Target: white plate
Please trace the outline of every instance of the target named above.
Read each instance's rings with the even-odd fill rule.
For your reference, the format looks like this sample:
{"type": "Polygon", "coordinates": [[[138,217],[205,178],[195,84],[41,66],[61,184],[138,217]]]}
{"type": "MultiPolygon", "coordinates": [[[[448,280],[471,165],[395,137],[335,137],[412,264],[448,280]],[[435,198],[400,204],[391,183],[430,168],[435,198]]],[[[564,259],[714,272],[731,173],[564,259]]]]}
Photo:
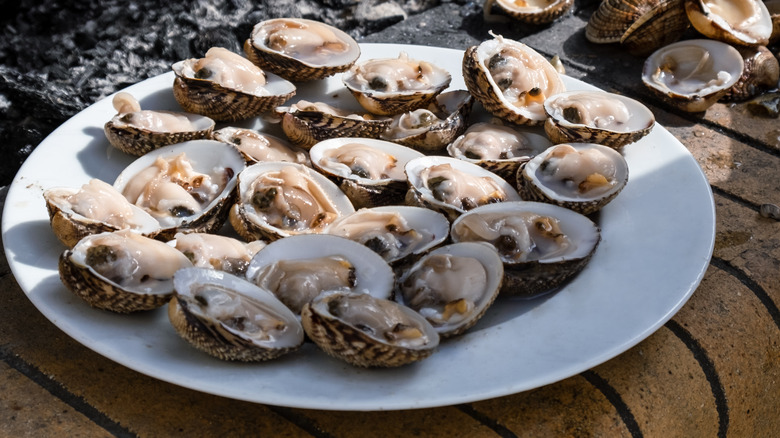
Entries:
{"type": "MultiPolygon", "coordinates": [[[[114,113],[109,97],[85,109],[56,130],[40,144],[23,165],[8,192],[2,226],[7,259],[18,282],[34,305],[53,323],[77,341],[112,360],[137,371],[174,384],[235,399],[291,407],[346,410],[386,410],[441,406],[480,400],[520,392],[564,379],[607,361],[643,340],[673,316],[696,289],[708,265],[714,242],[714,203],[708,182],[690,153],[664,128],[657,125],[648,137],[624,149],[630,168],[630,181],[622,193],[599,214],[604,238],[587,268],[561,291],[531,301],[501,299],[471,331],[459,338],[444,342],[429,359],[398,369],[361,370],[329,357],[307,342],[303,349],[274,362],[259,364],[225,363],[197,351],[180,339],[168,322],[165,309],[134,315],[119,315],[91,308],[63,287],[58,277],[57,258],[64,249],[50,230],[42,190],[55,186],[79,186],[94,177],[111,182],[132,159],[109,147],[101,127],[114,113]]],[[[460,76],[462,51],[429,47],[363,44],[363,59],[393,56],[402,49],[412,57],[432,61],[454,73],[451,89],[466,89],[460,76]]],[[[146,109],[179,109],[170,92],[173,76],[171,72],[128,87],[146,109]]],[[[344,90],[338,77],[300,88],[296,99],[326,95],[331,102],[354,102],[344,90]]],[[[568,89],[593,88],[579,81],[564,77],[568,89]]]]}

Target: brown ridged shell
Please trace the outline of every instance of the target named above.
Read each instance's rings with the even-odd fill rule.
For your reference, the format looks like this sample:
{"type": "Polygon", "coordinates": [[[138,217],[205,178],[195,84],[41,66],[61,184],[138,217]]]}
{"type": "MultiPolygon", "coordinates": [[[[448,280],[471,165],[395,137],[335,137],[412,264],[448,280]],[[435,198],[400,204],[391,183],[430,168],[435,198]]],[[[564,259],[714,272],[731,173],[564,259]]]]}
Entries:
{"type": "MultiPolygon", "coordinates": [[[[409,309],[406,309],[418,316],[428,326],[434,337],[435,341],[425,348],[409,348],[378,341],[360,330],[330,315],[320,311],[316,303],[333,299],[341,294],[332,294],[317,299],[305,305],[302,311],[301,318],[304,329],[309,338],[328,354],[356,366],[367,367],[397,367],[421,360],[431,355],[438,344],[438,336],[430,325],[420,316],[409,309]]],[[[398,304],[391,302],[394,306],[398,304]]]]}
{"type": "Polygon", "coordinates": [[[616,43],[620,41],[627,30],[644,15],[663,2],[663,0],[603,0],[597,9],[591,16],[585,28],[585,36],[590,42],[602,44],[616,43]]]}
{"type": "Polygon", "coordinates": [[[752,46],[767,45],[773,29],[772,19],[762,0],[742,0],[735,3],[734,8],[723,9],[729,12],[738,10],[741,12],[744,8],[753,6],[751,11],[752,15],[749,19],[741,16],[734,20],[725,18],[709,7],[706,0],[685,0],[685,10],[692,26],[703,35],[711,39],[718,40],[731,44],[752,46]],[[748,23],[746,27],[743,23],[748,23]]]}
{"type": "MultiPolygon", "coordinates": [[[[136,156],[141,156],[156,149],[173,144],[182,143],[186,141],[209,138],[214,128],[215,124],[213,119],[207,128],[195,131],[181,132],[155,132],[129,125],[118,126],[113,119],[104,124],[104,130],[107,138],[111,145],[128,154],[136,156]]],[[[205,119],[205,116],[197,116],[205,119]]]]}
{"type": "Polygon", "coordinates": [[[307,150],[319,141],[340,137],[353,137],[378,138],[387,128],[391,124],[391,119],[359,119],[344,117],[318,111],[296,110],[288,110],[283,112],[281,125],[285,134],[291,142],[307,150]]]}
{"type": "Polygon", "coordinates": [[[730,88],[720,100],[729,102],[734,101],[739,102],[751,99],[766,91],[777,87],[780,79],[780,65],[776,57],[764,46],[756,47],[737,47],[743,58],[744,64],[743,72],[736,84],[730,88]]]}
{"type": "Polygon", "coordinates": [[[186,111],[207,116],[219,121],[236,121],[248,119],[269,111],[281,105],[295,95],[295,87],[283,94],[262,96],[241,92],[224,87],[212,81],[178,76],[174,79],[173,90],[174,97],[182,108],[186,111]]]}
{"type": "Polygon", "coordinates": [[[660,3],[634,21],[620,38],[620,43],[628,49],[630,53],[639,56],[644,56],[661,47],[679,40],[690,25],[684,6],[684,0],[669,0],[660,3]]]}

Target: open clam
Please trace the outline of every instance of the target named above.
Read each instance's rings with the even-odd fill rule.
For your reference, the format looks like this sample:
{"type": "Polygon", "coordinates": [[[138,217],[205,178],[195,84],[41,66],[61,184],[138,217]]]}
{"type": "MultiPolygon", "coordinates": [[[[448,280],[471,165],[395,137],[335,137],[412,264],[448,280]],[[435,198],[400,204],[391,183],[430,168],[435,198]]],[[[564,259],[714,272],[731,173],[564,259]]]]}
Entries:
{"type": "Polygon", "coordinates": [[[367,294],[357,294],[345,292],[323,293],[304,307],[302,313],[302,324],[307,335],[322,349],[330,355],[356,366],[369,367],[395,367],[412,363],[430,356],[438,345],[440,339],[434,328],[423,316],[409,308],[387,299],[376,298],[367,294]]]}
{"type": "Polygon", "coordinates": [[[173,94],[179,104],[187,111],[208,116],[218,121],[233,121],[242,120],[257,116],[274,108],[294,96],[296,89],[293,84],[273,74],[264,72],[247,59],[224,48],[214,47],[207,51],[203,58],[182,60],[174,64],[172,68],[176,76],[173,86],[173,94]]]}
{"type": "Polygon", "coordinates": [[[234,145],[242,154],[249,164],[268,161],[284,161],[307,165],[310,164],[306,151],[296,147],[283,139],[251,129],[231,127],[225,127],[213,132],[211,137],[215,140],[234,145]]]}
{"type": "Polygon", "coordinates": [[[299,164],[280,162],[262,162],[250,166],[238,175],[237,200],[230,210],[229,217],[230,222],[236,232],[247,241],[258,240],[274,240],[297,234],[322,232],[323,228],[340,216],[353,212],[354,208],[348,197],[328,178],[308,167],[299,164]]]}
{"type": "Polygon", "coordinates": [[[522,23],[537,25],[550,23],[563,15],[570,10],[575,1],[572,0],[486,0],[483,6],[485,21],[497,21],[491,13],[492,8],[495,7],[503,13],[522,23]]]}
{"type": "Polygon", "coordinates": [[[494,246],[480,242],[462,242],[443,246],[429,252],[404,273],[398,282],[395,300],[413,309],[425,317],[443,338],[461,334],[476,324],[498,296],[504,276],[504,266],[494,246]]]}
{"type": "Polygon", "coordinates": [[[384,260],[393,265],[400,264],[441,244],[447,239],[449,232],[449,222],[444,215],[430,209],[411,206],[392,205],[388,206],[362,209],[338,219],[326,228],[325,233],[344,237],[362,244],[379,254],[384,260]]]}
{"type": "Polygon", "coordinates": [[[313,167],[333,180],[349,198],[355,208],[371,207],[402,203],[407,187],[404,167],[411,159],[422,157],[423,154],[413,149],[387,141],[365,138],[334,138],[317,143],[310,151],[313,167]]]}
{"type": "Polygon", "coordinates": [[[738,1],[724,0],[685,0],[685,8],[688,18],[695,29],[707,37],[732,44],[757,46],[767,44],[772,33],[772,21],[770,13],[762,0],[742,0],[738,1]]]}
{"type": "Polygon", "coordinates": [[[742,74],[737,82],[721,97],[720,101],[745,101],[755,97],[770,89],[777,88],[780,77],[780,65],[777,58],[764,46],[751,47],[749,46],[741,46],[737,48],[743,58],[744,66],[742,74]]]}
{"type": "Polygon", "coordinates": [[[427,61],[410,59],[405,52],[401,52],[397,58],[383,58],[371,59],[357,63],[342,75],[342,81],[364,109],[374,114],[383,115],[394,115],[420,108],[425,107],[451,83],[451,76],[449,72],[427,61]]]}
{"type": "Polygon", "coordinates": [[[266,246],[266,242],[259,240],[248,242],[244,242],[228,236],[208,233],[177,233],[172,241],[167,242],[180,251],[192,262],[195,267],[221,270],[236,275],[243,275],[246,271],[250,261],[255,254],[266,246]]]}
{"type": "Polygon", "coordinates": [[[538,125],[544,122],[545,116],[542,104],[547,97],[565,91],[565,86],[554,66],[536,51],[522,43],[499,36],[467,49],[464,55],[462,67],[464,80],[469,91],[483,106],[488,112],[501,119],[516,124],[538,125]]]}
{"type": "Polygon", "coordinates": [[[304,336],[303,328],[295,315],[272,294],[241,278],[224,272],[201,268],[187,268],[176,271],[173,281],[175,292],[168,306],[168,314],[170,322],[180,336],[195,347],[215,357],[226,360],[248,361],[261,361],[273,359],[297,349],[303,344],[304,336]]]}
{"type": "Polygon", "coordinates": [[[140,156],[161,147],[191,140],[208,138],[213,130],[215,125],[214,120],[202,115],[170,111],[142,110],[137,100],[127,92],[119,92],[113,97],[112,102],[117,114],[104,125],[104,131],[110,144],[125,153],[136,156],[140,156]]]}
{"type": "Polygon", "coordinates": [[[543,105],[548,118],[545,124],[545,131],[553,143],[579,142],[602,144],[619,150],[625,145],[639,140],[650,132],[655,123],[655,116],[645,105],[631,98],[601,91],[586,91],[579,90],[565,92],[549,97],[543,105]]]}
{"type": "Polygon", "coordinates": [[[610,202],[622,191],[628,180],[628,165],[622,155],[614,149],[603,145],[587,143],[573,143],[552,146],[526,163],[517,173],[517,185],[519,194],[524,200],[546,202],[562,206],[584,214],[590,214],[597,211],[610,202]]]}
{"type": "Polygon", "coordinates": [[[475,164],[451,157],[433,156],[426,156],[409,161],[405,168],[409,189],[406,196],[406,203],[433,209],[442,213],[451,221],[464,212],[480,205],[521,199],[512,185],[497,175],[475,164]]]}
{"type": "Polygon", "coordinates": [[[388,128],[381,134],[380,138],[407,146],[423,152],[430,153],[442,150],[466,129],[474,100],[466,90],[455,90],[441,93],[436,98],[427,108],[422,108],[396,115],[388,128]]]}
{"type": "Polygon", "coordinates": [[[713,40],[696,39],[682,41],[666,46],[656,51],[647,58],[643,66],[642,81],[653,93],[668,103],[685,111],[692,112],[704,111],[712,105],[721,97],[737,82],[743,71],[744,63],[740,54],[735,48],[727,44],[713,40]]]}
{"type": "Polygon", "coordinates": [[[447,151],[450,156],[476,164],[498,175],[513,184],[516,172],[520,165],[553,144],[544,135],[528,131],[522,131],[514,127],[493,123],[486,123],[482,122],[469,126],[467,130],[447,147],[447,151]]]}
{"type": "Polygon", "coordinates": [[[256,24],[244,45],[244,49],[249,59],[263,69],[277,74],[289,80],[297,82],[321,79],[349,69],[360,56],[360,48],[354,39],[339,29],[321,22],[296,18],[278,18],[263,21],[256,24]]]}
{"type": "Polygon", "coordinates": [[[336,290],[357,294],[368,294],[385,299],[391,296],[395,277],[389,265],[375,252],[360,243],[339,236],[323,234],[310,234],[293,236],[272,242],[252,258],[245,276],[252,282],[270,291],[295,313],[299,315],[303,307],[321,293],[336,290]]]}
{"type": "Polygon", "coordinates": [[[508,202],[480,207],[463,214],[452,224],[451,237],[454,242],[487,242],[495,247],[504,265],[504,280],[500,292],[523,297],[533,297],[561,286],[570,280],[586,266],[601,240],[599,227],[585,216],[566,208],[550,204],[534,202],[508,202]]]}
{"type": "Polygon", "coordinates": [[[88,235],[125,229],[129,229],[153,238],[160,230],[160,225],[155,218],[139,207],[131,203],[112,186],[107,183],[97,179],[93,179],[79,188],[65,187],[56,187],[45,190],[43,195],[46,203],[52,229],[59,240],[71,249],[79,240],[88,235]]]}
{"type": "Polygon", "coordinates": [[[359,114],[358,112],[335,107],[323,102],[311,102],[302,100],[289,106],[279,107],[275,110],[281,117],[281,126],[287,137],[294,143],[304,148],[310,148],[319,141],[341,137],[354,137],[377,138],[391,125],[391,118],[378,117],[368,113],[359,114]]]}
{"type": "Polygon", "coordinates": [[[177,231],[201,232],[217,232],[224,223],[235,195],[237,176],[246,166],[243,156],[231,145],[211,140],[195,140],[189,142],[163,147],[138,158],[120,173],[113,185],[129,201],[151,214],[162,226],[157,238],[169,241],[177,231]]]}
{"type": "Polygon", "coordinates": [[[178,269],[193,266],[186,256],[174,248],[164,243],[127,230],[87,235],[71,249],[64,252],[59,259],[59,272],[62,282],[68,289],[94,307],[121,313],[126,313],[157,308],[167,303],[173,292],[173,275],[178,269]]]}

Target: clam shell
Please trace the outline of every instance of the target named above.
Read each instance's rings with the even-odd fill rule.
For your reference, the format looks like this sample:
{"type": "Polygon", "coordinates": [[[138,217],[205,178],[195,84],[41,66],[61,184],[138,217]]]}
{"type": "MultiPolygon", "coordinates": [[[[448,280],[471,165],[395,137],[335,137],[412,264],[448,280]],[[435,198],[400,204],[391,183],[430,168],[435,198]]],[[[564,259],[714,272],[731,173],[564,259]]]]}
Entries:
{"type": "Polygon", "coordinates": [[[756,47],[738,47],[738,50],[743,57],[744,67],[742,74],[737,82],[722,96],[720,100],[725,101],[735,101],[739,102],[751,99],[770,89],[777,88],[780,77],[780,65],[777,58],[764,46],[756,47]]]}
{"type": "Polygon", "coordinates": [[[155,309],[167,303],[173,292],[172,276],[177,269],[192,266],[189,260],[181,253],[165,243],[125,230],[89,235],[81,240],[71,249],[67,250],[61,254],[58,264],[60,278],[66,288],[94,307],[119,313],[127,313],[155,309]],[[128,247],[129,240],[137,242],[128,253],[136,262],[137,266],[129,276],[121,276],[121,281],[109,278],[101,274],[90,265],[88,249],[100,245],[107,245],[117,247],[128,247]],[[141,276],[147,271],[139,267],[145,264],[153,264],[154,278],[145,279],[141,276]]]}
{"type": "Polygon", "coordinates": [[[256,24],[249,38],[244,42],[244,50],[250,60],[264,70],[272,72],[284,78],[294,82],[317,80],[348,70],[360,56],[360,48],[356,41],[346,33],[334,27],[321,22],[311,20],[295,18],[279,18],[262,21],[256,24]],[[266,42],[273,27],[287,25],[298,28],[302,31],[308,31],[312,29],[320,29],[326,33],[330,33],[347,47],[345,51],[338,53],[333,52],[318,59],[309,59],[304,55],[292,51],[278,50],[268,47],[266,42]]]}
{"type": "Polygon", "coordinates": [[[305,306],[301,315],[304,329],[309,338],[328,354],[356,366],[367,367],[397,367],[421,360],[431,355],[439,343],[439,336],[427,320],[416,312],[393,301],[374,298],[364,294],[336,293],[325,293],[305,306]],[[389,307],[394,309],[404,317],[397,325],[419,330],[425,338],[424,344],[419,346],[409,346],[395,342],[390,342],[384,337],[371,335],[358,324],[354,324],[332,313],[329,309],[338,307],[337,302],[346,301],[346,306],[352,308],[360,307],[364,301],[368,301],[366,307],[389,307]]]}
{"type": "MultiPolygon", "coordinates": [[[[585,28],[585,36],[591,42],[601,44],[618,43],[629,28],[642,17],[664,2],[663,0],[603,0],[590,17],[585,28]]],[[[646,17],[652,17],[652,13],[646,17]]]]}
{"type": "Polygon", "coordinates": [[[627,48],[629,52],[637,56],[644,56],[661,47],[679,40],[690,25],[684,6],[684,0],[666,0],[659,3],[633,21],[620,38],[620,43],[627,48]]]}
{"type": "MultiPolygon", "coordinates": [[[[390,116],[425,107],[431,103],[451,82],[451,76],[449,72],[425,61],[410,59],[402,52],[398,58],[369,59],[356,64],[341,76],[343,83],[364,109],[374,114],[390,116]],[[417,71],[428,70],[428,74],[421,76],[426,78],[430,84],[426,87],[411,89],[401,89],[394,91],[386,91],[372,88],[372,80],[364,77],[364,72],[371,70],[375,65],[394,62],[408,63],[417,71]],[[421,68],[424,64],[427,68],[421,68]]],[[[417,82],[421,77],[418,73],[417,82]]]]}
{"type": "Polygon", "coordinates": [[[550,153],[554,151],[557,145],[549,148],[526,163],[520,168],[517,174],[517,184],[518,192],[523,200],[544,202],[561,206],[586,215],[596,212],[610,202],[620,193],[627,183],[629,169],[626,161],[621,154],[614,149],[603,145],[588,143],[573,143],[569,145],[580,152],[590,149],[596,149],[613,161],[615,168],[614,183],[610,189],[594,196],[565,193],[541,181],[540,176],[542,164],[550,153]]]}
{"type": "Polygon", "coordinates": [[[627,144],[635,142],[649,134],[655,124],[655,118],[652,112],[640,102],[625,96],[599,91],[582,91],[578,90],[561,93],[550,97],[545,101],[544,106],[547,117],[544,128],[547,135],[554,144],[573,142],[602,144],[619,150],[627,144]],[[623,104],[627,110],[628,119],[620,124],[611,124],[604,127],[598,127],[593,124],[576,123],[566,119],[565,112],[561,107],[570,97],[591,98],[606,101],[613,100],[623,104]]]}
{"type": "Polygon", "coordinates": [[[407,187],[406,181],[402,171],[407,162],[415,158],[422,157],[423,154],[413,149],[394,143],[382,140],[366,138],[334,138],[317,143],[311,148],[310,155],[313,167],[334,181],[350,200],[355,208],[374,207],[384,205],[398,204],[403,201],[407,187]],[[388,177],[376,179],[360,176],[354,173],[347,164],[336,164],[326,158],[327,154],[348,145],[363,145],[395,159],[394,163],[388,168],[381,163],[376,163],[378,171],[389,173],[396,169],[397,177],[388,177]]]}
{"type": "Polygon", "coordinates": [[[280,114],[282,119],[281,124],[283,130],[290,141],[303,148],[308,149],[318,142],[333,138],[348,137],[378,138],[387,128],[392,123],[390,118],[369,118],[361,116],[357,117],[344,116],[316,110],[304,110],[291,106],[277,108],[277,114],[280,114]]]}
{"type": "Polygon", "coordinates": [[[722,41],[730,44],[755,46],[768,44],[769,39],[772,34],[772,19],[764,2],[760,0],[743,0],[732,6],[723,7],[720,0],[685,0],[685,9],[692,26],[703,35],[709,38],[722,41]]]}
{"type": "Polygon", "coordinates": [[[414,119],[414,112],[420,109],[395,116],[392,125],[379,136],[383,139],[404,145],[426,153],[431,153],[440,151],[466,130],[473,103],[473,98],[466,90],[457,90],[442,93],[436,97],[436,101],[429,105],[428,110],[438,117],[436,121],[426,126],[417,128],[403,128],[401,121],[404,116],[414,119]]]}
{"type": "Polygon", "coordinates": [[[696,39],[677,42],[661,48],[657,50],[647,58],[643,66],[642,81],[655,95],[669,104],[684,111],[693,112],[704,111],[712,105],[734,85],[742,74],[744,63],[740,54],[733,46],[714,40],[696,39]],[[688,77],[693,77],[694,82],[688,82],[688,77]]]}
{"type": "Polygon", "coordinates": [[[320,230],[287,230],[270,224],[255,209],[251,201],[252,193],[251,188],[252,184],[256,179],[269,172],[277,172],[288,166],[297,169],[310,177],[319,190],[323,192],[331,206],[335,209],[335,213],[339,216],[353,212],[354,208],[348,197],[331,181],[326,177],[310,168],[299,164],[282,162],[261,162],[248,167],[238,175],[237,196],[235,204],[230,208],[229,217],[230,223],[234,229],[246,241],[261,240],[272,241],[295,234],[320,232],[320,230]]]}
{"type": "MultiPolygon", "coordinates": [[[[443,214],[451,221],[467,210],[462,208],[436,199],[431,190],[425,187],[425,182],[421,177],[421,172],[425,169],[437,165],[447,164],[456,170],[477,177],[490,179],[498,186],[505,197],[505,201],[517,200],[521,199],[512,185],[497,175],[475,164],[451,157],[435,156],[426,156],[409,161],[405,167],[409,188],[405,199],[406,205],[419,206],[432,209],[443,214]]],[[[492,200],[489,202],[504,202],[504,201],[492,200]]]]}
{"type": "Polygon", "coordinates": [[[208,117],[197,114],[166,111],[159,112],[170,113],[187,117],[196,126],[196,130],[179,132],[155,131],[131,125],[122,120],[127,114],[117,114],[104,125],[104,132],[110,144],[116,148],[130,155],[141,156],[159,148],[192,140],[205,139],[209,138],[215,126],[214,120],[208,117]]]}
{"type": "Polygon", "coordinates": [[[310,165],[308,154],[305,150],[298,148],[281,138],[251,129],[232,127],[226,127],[212,132],[212,139],[235,146],[244,157],[248,165],[265,161],[287,161],[306,165],[310,165]]]}
{"type": "Polygon", "coordinates": [[[176,272],[173,279],[175,292],[168,306],[168,317],[176,332],[190,344],[212,356],[225,360],[252,362],[270,360],[296,350],[303,344],[304,336],[303,328],[295,315],[268,291],[260,288],[242,278],[223,272],[202,268],[186,268],[176,272]],[[203,294],[209,292],[221,295],[228,303],[220,303],[219,299],[210,302],[203,294]],[[276,322],[272,329],[267,330],[254,324],[269,319],[276,322]],[[254,333],[242,327],[243,323],[233,322],[246,318],[254,333]]]}
{"type": "MultiPolygon", "coordinates": [[[[184,154],[193,168],[194,172],[211,176],[211,180],[222,187],[219,193],[214,194],[213,198],[201,206],[201,210],[189,215],[177,215],[172,213],[158,212],[140,205],[157,218],[162,230],[155,237],[162,240],[170,240],[178,231],[203,232],[217,233],[227,219],[228,211],[235,198],[235,190],[237,183],[237,176],[246,166],[243,156],[232,145],[211,140],[195,140],[188,142],[164,147],[151,152],[135,160],[122,171],[113,184],[116,189],[127,197],[125,191],[143,171],[150,168],[158,158],[167,160],[184,154]]],[[[137,199],[128,199],[131,203],[136,203],[137,199]]]]}
{"type": "MultiPolygon", "coordinates": [[[[428,319],[442,338],[446,338],[462,334],[475,325],[490,307],[498,296],[504,277],[504,266],[497,252],[493,246],[482,242],[460,242],[439,247],[427,253],[417,262],[399,279],[394,299],[400,303],[409,306],[409,303],[404,303],[404,295],[401,290],[401,285],[412,275],[423,266],[426,260],[431,257],[441,255],[450,255],[458,257],[468,257],[478,260],[485,270],[487,282],[481,296],[474,303],[474,307],[468,316],[461,321],[438,324],[433,317],[428,319]]],[[[456,272],[447,271],[446,275],[457,275],[456,272]]],[[[421,309],[416,309],[419,313],[421,309]]]]}
{"type": "MultiPolygon", "coordinates": [[[[482,215],[486,217],[496,213],[510,217],[523,215],[529,213],[557,219],[562,233],[575,242],[567,252],[541,258],[531,258],[526,261],[508,260],[502,257],[504,265],[504,278],[501,290],[501,294],[530,298],[538,296],[560,287],[567,283],[585,267],[594,253],[601,239],[599,227],[584,215],[563,207],[545,203],[521,201],[481,206],[464,214],[453,223],[450,236],[455,243],[473,239],[464,233],[465,224],[482,215]]],[[[480,242],[485,240],[475,239],[480,242]]]]}
{"type": "Polygon", "coordinates": [[[542,103],[544,97],[564,91],[565,87],[556,69],[540,54],[526,45],[516,41],[497,36],[493,39],[484,41],[477,46],[469,47],[465,52],[462,65],[463,76],[468,89],[475,99],[481,103],[486,110],[498,118],[511,123],[527,125],[538,125],[543,123],[545,119],[542,103]],[[546,80],[527,84],[530,88],[520,91],[525,94],[537,89],[539,101],[522,105],[518,105],[507,100],[502,89],[493,78],[490,72],[489,67],[494,57],[500,57],[504,48],[518,51],[524,55],[524,59],[520,60],[521,68],[533,71],[536,76],[542,71],[546,80]]]}

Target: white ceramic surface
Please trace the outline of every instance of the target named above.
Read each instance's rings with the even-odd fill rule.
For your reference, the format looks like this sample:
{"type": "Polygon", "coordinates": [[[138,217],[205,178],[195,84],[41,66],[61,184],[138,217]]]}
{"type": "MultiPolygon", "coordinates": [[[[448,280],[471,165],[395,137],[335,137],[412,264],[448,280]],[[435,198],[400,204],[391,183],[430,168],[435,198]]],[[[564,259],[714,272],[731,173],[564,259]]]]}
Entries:
{"type": "MultiPolygon", "coordinates": [[[[384,410],[430,407],[469,402],[524,391],[564,379],[609,360],[646,338],[675,314],[697,287],[708,265],[714,242],[714,205],[708,182],[690,153],[664,127],[656,126],[650,135],[624,150],[630,169],[630,180],[624,191],[597,217],[604,237],[588,267],[561,291],[532,300],[500,299],[468,334],[443,343],[429,359],[398,369],[360,370],[325,355],[309,343],[301,350],[271,363],[249,364],[223,362],[200,353],[178,337],[168,321],[165,309],[134,315],[119,315],[93,309],[65,289],[58,278],[57,258],[64,249],[51,232],[41,191],[54,186],[79,186],[94,177],[111,182],[132,159],[109,146],[101,126],[114,114],[109,97],[80,112],[45,139],[25,162],[9,190],[3,215],[2,230],[7,258],[18,283],[37,308],[58,327],[79,342],[118,363],[161,380],[197,390],[248,401],[291,407],[348,410],[384,410]]],[[[363,58],[386,57],[404,49],[413,58],[430,60],[447,68],[454,75],[451,89],[466,89],[459,74],[462,52],[448,49],[374,44],[362,46],[363,58]]],[[[179,109],[171,94],[172,72],[142,82],[127,89],[148,109],[179,109]]],[[[327,101],[344,106],[355,105],[338,77],[300,87],[295,99],[327,96],[327,101]]],[[[564,78],[569,89],[593,87],[570,78],[564,78]]],[[[264,123],[257,120],[246,125],[260,127],[264,123]]]]}

